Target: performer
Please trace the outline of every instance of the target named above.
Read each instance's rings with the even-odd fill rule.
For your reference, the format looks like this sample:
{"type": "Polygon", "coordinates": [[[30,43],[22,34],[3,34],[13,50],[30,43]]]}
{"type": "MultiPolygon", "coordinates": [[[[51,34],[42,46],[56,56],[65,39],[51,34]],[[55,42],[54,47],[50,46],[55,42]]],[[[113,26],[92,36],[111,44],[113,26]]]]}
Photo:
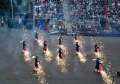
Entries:
{"type": "Polygon", "coordinates": [[[76,47],[78,47],[79,46],[79,42],[76,42],[76,47]]]}
{"type": "Polygon", "coordinates": [[[97,45],[99,44],[95,43],[95,49],[99,46],[97,45]]]}
{"type": "Polygon", "coordinates": [[[35,33],[35,40],[38,40],[36,41],[40,40],[39,34],[37,33],[35,33]]]}
{"type": "Polygon", "coordinates": [[[23,52],[28,50],[28,48],[26,42],[27,41],[23,41],[23,52]]]}
{"type": "Polygon", "coordinates": [[[81,46],[76,46],[76,52],[80,52],[81,48],[81,46]]]}
{"type": "Polygon", "coordinates": [[[34,71],[37,71],[37,69],[40,69],[40,61],[38,60],[38,56],[34,56],[35,58],[35,67],[34,71]]]}
{"type": "Polygon", "coordinates": [[[59,45],[62,45],[63,43],[62,37],[60,37],[59,40],[59,45]]]}
{"type": "Polygon", "coordinates": [[[96,60],[96,64],[95,68],[94,73],[97,72],[99,72],[100,60],[100,58],[97,58],[96,60]]]}
{"type": "Polygon", "coordinates": [[[46,41],[45,40],[43,44],[45,49],[46,46],[48,46],[46,41]]]}
{"type": "Polygon", "coordinates": [[[58,50],[59,55],[59,58],[62,59],[63,55],[62,49],[59,47],[59,52],[58,50]]]}
{"type": "Polygon", "coordinates": [[[100,47],[98,45],[95,49],[95,51],[96,53],[100,51],[100,47]]]}
{"type": "Polygon", "coordinates": [[[43,45],[44,45],[43,51],[44,49],[43,53],[45,54],[48,50],[48,46],[46,41],[45,40],[43,45]]]}
{"type": "Polygon", "coordinates": [[[79,35],[75,34],[75,40],[78,40],[78,36],[79,35]]]}

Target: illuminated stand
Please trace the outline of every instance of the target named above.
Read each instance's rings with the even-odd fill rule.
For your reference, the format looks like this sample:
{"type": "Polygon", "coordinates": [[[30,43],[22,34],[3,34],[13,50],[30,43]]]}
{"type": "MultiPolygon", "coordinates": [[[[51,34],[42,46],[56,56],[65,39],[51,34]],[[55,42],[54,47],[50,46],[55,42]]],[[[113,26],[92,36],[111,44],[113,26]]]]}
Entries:
{"type": "Polygon", "coordinates": [[[117,76],[113,76],[113,79],[112,84],[114,84],[115,77],[116,78],[120,78],[120,72],[117,72],[117,76]]]}

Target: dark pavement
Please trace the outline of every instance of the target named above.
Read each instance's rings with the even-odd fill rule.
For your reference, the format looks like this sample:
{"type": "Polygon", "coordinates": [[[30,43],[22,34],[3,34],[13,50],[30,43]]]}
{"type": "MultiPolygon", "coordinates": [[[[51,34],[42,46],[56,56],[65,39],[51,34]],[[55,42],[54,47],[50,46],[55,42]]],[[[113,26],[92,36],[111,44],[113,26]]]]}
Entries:
{"type": "MultiPolygon", "coordinates": [[[[52,56],[49,58],[53,59],[51,61],[47,61],[47,60],[43,54],[43,47],[38,44],[34,39],[34,33],[36,33],[32,30],[25,31],[27,30],[8,29],[5,27],[0,27],[0,57],[1,55],[0,62],[0,84],[42,84],[46,83],[51,84],[111,84],[109,83],[104,83],[103,77],[98,73],[94,73],[95,61],[91,60],[95,58],[93,50],[94,50],[94,43],[98,43],[102,49],[102,53],[105,55],[100,59],[103,59],[103,68],[107,73],[111,74],[116,75],[116,71],[120,71],[119,62],[120,64],[119,57],[120,59],[119,53],[120,55],[119,49],[120,45],[120,41],[119,37],[88,37],[82,36],[84,37],[79,37],[80,44],[82,45],[82,53],[85,57],[86,61],[85,63],[81,62],[79,57],[75,55],[75,50],[74,37],[72,36],[64,36],[63,38],[64,44],[67,48],[68,54],[65,55],[62,60],[58,62],[56,59],[57,58],[58,38],[57,40],[58,36],[57,35],[53,35],[49,36],[46,32],[40,31],[42,32],[41,37],[48,41],[49,47],[50,52],[51,50],[52,56]],[[34,68],[34,58],[29,61],[25,61],[24,56],[22,53],[22,43],[19,43],[23,40],[26,40],[28,44],[30,51],[30,57],[36,55],[38,56],[40,61],[41,61],[41,65],[43,69],[41,73],[39,75],[39,79],[36,74],[36,73],[32,71],[34,68]]],[[[116,84],[120,83],[119,79],[116,79],[116,84]]],[[[109,79],[104,79],[107,80],[109,79]]]]}

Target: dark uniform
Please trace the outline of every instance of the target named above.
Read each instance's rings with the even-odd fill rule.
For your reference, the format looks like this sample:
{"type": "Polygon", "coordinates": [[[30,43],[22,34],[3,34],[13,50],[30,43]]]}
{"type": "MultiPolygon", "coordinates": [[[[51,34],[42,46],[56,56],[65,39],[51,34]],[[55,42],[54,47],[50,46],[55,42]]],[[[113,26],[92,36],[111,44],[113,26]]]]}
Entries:
{"type": "Polygon", "coordinates": [[[78,42],[76,42],[76,51],[79,52],[80,51],[80,47],[78,42]]]}
{"type": "Polygon", "coordinates": [[[25,40],[24,42],[23,40],[23,50],[26,50],[27,45],[25,40]]]}
{"type": "Polygon", "coordinates": [[[79,52],[80,52],[81,47],[80,46],[76,46],[76,51],[79,52]]]}
{"type": "Polygon", "coordinates": [[[45,48],[47,46],[47,42],[45,40],[43,44],[44,46],[45,48]]]}
{"type": "Polygon", "coordinates": [[[80,46],[79,45],[78,41],[77,43],[76,41],[76,47],[80,46]]]}
{"type": "Polygon", "coordinates": [[[59,49],[59,58],[61,59],[63,55],[62,49],[60,47],[59,49]]]}
{"type": "Polygon", "coordinates": [[[98,46],[96,42],[95,47],[96,49],[98,46]]]}
{"type": "Polygon", "coordinates": [[[36,56],[35,61],[35,67],[38,68],[38,56],[36,56]]]}
{"type": "Polygon", "coordinates": [[[45,40],[43,44],[44,46],[44,50],[46,48],[47,44],[47,42],[45,40]]]}
{"type": "Polygon", "coordinates": [[[39,35],[38,33],[35,33],[35,39],[38,39],[39,35]]]}
{"type": "Polygon", "coordinates": [[[46,51],[47,51],[48,47],[47,43],[46,42],[45,40],[43,46],[44,44],[44,46],[43,50],[46,51]]]}
{"type": "Polygon", "coordinates": [[[98,57],[96,60],[96,66],[95,67],[98,71],[99,69],[100,61],[99,63],[100,59],[98,57]]]}
{"type": "Polygon", "coordinates": [[[61,45],[63,41],[61,36],[59,39],[59,45],[61,45]]]}

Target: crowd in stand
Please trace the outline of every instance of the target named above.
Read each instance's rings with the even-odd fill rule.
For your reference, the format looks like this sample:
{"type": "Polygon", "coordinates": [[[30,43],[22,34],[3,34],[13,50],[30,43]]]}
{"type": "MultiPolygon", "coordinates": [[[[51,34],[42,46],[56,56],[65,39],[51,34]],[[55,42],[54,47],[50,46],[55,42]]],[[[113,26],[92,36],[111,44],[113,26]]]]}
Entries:
{"type": "Polygon", "coordinates": [[[35,3],[35,16],[37,16],[42,17],[42,16],[46,17],[53,13],[54,13],[58,12],[56,10],[56,5],[55,0],[51,1],[47,0],[36,0],[35,3]]]}
{"type": "Polygon", "coordinates": [[[38,19],[44,19],[42,18],[46,19],[50,19],[49,23],[47,24],[45,28],[48,29],[50,28],[55,29],[59,29],[57,30],[64,28],[65,28],[65,26],[63,22],[64,19],[63,8],[61,0],[35,0],[35,7],[34,8],[35,12],[34,10],[35,14],[35,18],[38,19]],[[62,21],[62,25],[61,23],[62,21]]]}
{"type": "Polygon", "coordinates": [[[62,9],[61,2],[58,0],[35,0],[35,16],[44,17],[45,17],[49,18],[54,17],[52,18],[57,17],[59,20],[62,16],[63,18],[63,16],[62,12],[63,14],[62,9]]]}
{"type": "MultiPolygon", "coordinates": [[[[69,0],[68,4],[68,8],[70,13],[71,19],[75,19],[74,18],[78,20],[78,19],[80,20],[84,20],[88,21],[86,20],[95,21],[100,21],[100,18],[105,18],[106,20],[106,24],[116,23],[114,24],[120,25],[120,0],[69,0]]],[[[120,27],[119,29],[120,26],[119,25],[118,28],[120,31],[120,27]]],[[[108,25],[105,26],[108,27],[108,25]]]]}
{"type": "Polygon", "coordinates": [[[120,7],[119,3],[120,1],[114,0],[71,0],[67,3],[69,4],[69,8],[71,9],[71,13],[72,17],[74,15],[86,18],[90,18],[91,15],[94,19],[101,17],[99,16],[105,16],[109,18],[110,19],[114,19],[112,20],[116,19],[116,20],[120,19],[119,17],[120,15],[120,7]]]}
{"type": "Polygon", "coordinates": [[[72,27],[73,31],[77,30],[77,31],[81,30],[82,31],[100,31],[101,29],[100,28],[100,24],[96,23],[89,23],[81,24],[77,24],[73,23],[72,27]]]}

